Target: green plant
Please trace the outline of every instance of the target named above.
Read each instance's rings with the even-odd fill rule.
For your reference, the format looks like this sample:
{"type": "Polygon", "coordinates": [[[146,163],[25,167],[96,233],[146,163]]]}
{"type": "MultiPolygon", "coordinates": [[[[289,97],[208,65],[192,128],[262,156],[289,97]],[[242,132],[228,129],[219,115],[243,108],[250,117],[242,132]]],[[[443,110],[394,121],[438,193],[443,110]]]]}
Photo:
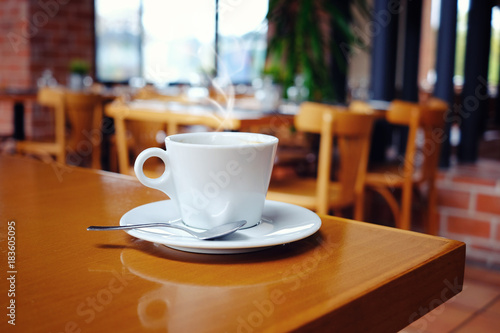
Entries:
{"type": "Polygon", "coordinates": [[[345,85],[350,49],[355,43],[363,47],[363,42],[354,32],[352,28],[353,16],[353,7],[357,7],[360,15],[369,16],[368,6],[365,0],[270,0],[267,18],[269,23],[270,36],[268,44],[264,73],[272,76],[275,81],[283,86],[285,93],[287,88],[293,85],[295,76],[299,74],[303,75],[305,85],[310,91],[309,100],[339,102],[345,98],[345,85]]]}
{"type": "Polygon", "coordinates": [[[69,67],[71,73],[82,75],[84,75],[88,74],[90,69],[90,65],[87,61],[79,59],[73,59],[75,60],[71,60],[69,67]]]}

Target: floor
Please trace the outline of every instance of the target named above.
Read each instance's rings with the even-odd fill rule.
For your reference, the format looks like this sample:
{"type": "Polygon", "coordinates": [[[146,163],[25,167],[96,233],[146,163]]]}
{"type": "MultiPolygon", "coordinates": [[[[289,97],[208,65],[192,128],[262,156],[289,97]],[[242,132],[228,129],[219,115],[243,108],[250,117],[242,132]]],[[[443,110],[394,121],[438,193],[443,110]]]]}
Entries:
{"type": "Polygon", "coordinates": [[[486,269],[472,263],[466,264],[464,285],[462,292],[447,302],[439,306],[398,333],[496,333],[500,332],[500,271],[486,269]]]}

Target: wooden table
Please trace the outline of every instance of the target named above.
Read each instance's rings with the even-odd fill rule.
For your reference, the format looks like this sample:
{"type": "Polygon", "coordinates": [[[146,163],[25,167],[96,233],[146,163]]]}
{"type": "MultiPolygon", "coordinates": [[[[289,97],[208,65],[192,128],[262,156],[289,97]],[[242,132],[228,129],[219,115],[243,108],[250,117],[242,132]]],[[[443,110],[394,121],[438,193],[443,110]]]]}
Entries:
{"type": "Polygon", "coordinates": [[[209,104],[171,102],[158,100],[151,100],[133,101],[126,103],[118,99],[105,107],[105,115],[113,119],[115,129],[118,158],[118,166],[121,173],[128,173],[129,166],[127,145],[126,120],[132,120],[148,122],[161,122],[166,124],[167,130],[167,135],[177,134],[179,126],[186,126],[199,125],[206,126],[214,130],[239,130],[244,129],[248,130],[253,127],[266,126],[271,128],[280,126],[284,124],[292,124],[294,116],[276,113],[265,113],[254,110],[245,110],[236,108],[229,111],[209,104]]]}
{"type": "Polygon", "coordinates": [[[13,89],[9,90],[0,90],[0,101],[8,101],[13,103],[13,132],[12,137],[17,140],[24,140],[25,138],[24,116],[25,110],[25,103],[31,101],[35,101],[37,96],[37,91],[34,89],[13,89]]]}
{"type": "Polygon", "coordinates": [[[21,332],[145,332],[287,332],[292,331],[317,332],[395,332],[461,291],[463,281],[465,245],[461,242],[339,218],[322,216],[323,225],[317,233],[303,240],[253,253],[230,255],[212,255],[185,253],[133,238],[124,232],[87,232],[86,227],[91,224],[116,225],[124,212],[139,205],[165,199],[162,193],[143,187],[133,177],[39,162],[16,157],[0,156],[0,241],[2,253],[2,270],[11,280],[1,279],[2,318],[0,330],[6,333],[10,302],[15,301],[15,327],[21,332]],[[14,267],[7,267],[7,234],[15,241],[15,258],[10,257],[14,267]],[[8,296],[9,287],[16,294],[8,296]]]}

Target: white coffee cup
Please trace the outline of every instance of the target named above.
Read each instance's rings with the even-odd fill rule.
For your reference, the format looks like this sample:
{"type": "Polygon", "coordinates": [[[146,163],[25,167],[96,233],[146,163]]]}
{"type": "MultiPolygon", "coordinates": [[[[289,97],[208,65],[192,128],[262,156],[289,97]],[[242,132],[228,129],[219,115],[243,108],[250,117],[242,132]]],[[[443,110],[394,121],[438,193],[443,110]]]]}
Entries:
{"type": "Polygon", "coordinates": [[[135,162],[134,169],[138,180],[146,186],[163,191],[177,204],[183,221],[186,225],[202,229],[208,229],[231,221],[246,220],[245,228],[254,226],[260,222],[272,170],[278,142],[278,138],[268,135],[253,133],[229,132],[204,132],[202,133],[188,133],[169,136],[165,139],[166,150],[158,148],[149,148],[140,153],[135,162]],[[158,178],[150,178],[144,175],[143,168],[145,161],[152,157],[159,157],[165,164],[165,172],[158,178]]]}

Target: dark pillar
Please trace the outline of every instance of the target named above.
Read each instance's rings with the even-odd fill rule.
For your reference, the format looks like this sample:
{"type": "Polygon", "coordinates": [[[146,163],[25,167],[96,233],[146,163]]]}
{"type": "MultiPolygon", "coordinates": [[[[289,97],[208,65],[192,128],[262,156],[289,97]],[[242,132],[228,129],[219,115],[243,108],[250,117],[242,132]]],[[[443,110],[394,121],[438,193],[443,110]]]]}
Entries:
{"type": "MultiPolygon", "coordinates": [[[[418,102],[419,98],[418,73],[419,65],[419,57],[421,29],[422,5],[422,0],[415,0],[411,1],[407,1],[404,15],[405,19],[404,26],[404,36],[403,73],[403,79],[400,99],[412,102],[418,102]]],[[[397,147],[399,155],[404,156],[406,148],[408,133],[408,127],[404,126],[394,126],[393,130],[398,139],[395,143],[397,147]]]]}
{"type": "MultiPolygon", "coordinates": [[[[372,48],[371,69],[370,98],[374,100],[392,101],[395,96],[395,85],[397,54],[397,43],[398,23],[399,13],[401,9],[399,0],[374,0],[374,11],[372,25],[372,48]]],[[[385,160],[385,155],[386,147],[390,144],[391,136],[391,131],[386,121],[377,121],[374,126],[372,138],[373,138],[370,153],[370,160],[373,162],[380,162],[385,160]]]]}
{"type": "Polygon", "coordinates": [[[460,162],[476,162],[478,157],[478,149],[480,137],[483,131],[487,114],[488,92],[487,82],[490,45],[492,1],[486,0],[471,0],[468,18],[468,27],[465,62],[464,79],[464,85],[462,95],[462,106],[460,110],[461,130],[461,140],[458,151],[458,158],[460,162]]]}
{"type": "Polygon", "coordinates": [[[450,108],[447,113],[445,129],[446,135],[445,140],[442,144],[441,156],[440,161],[440,166],[445,168],[449,167],[450,163],[451,148],[450,141],[450,131],[453,118],[451,112],[453,111],[454,97],[454,86],[453,79],[455,67],[456,34],[457,12],[457,0],[441,0],[440,22],[437,45],[436,70],[437,80],[434,89],[434,96],[443,100],[449,104],[450,108]]]}
{"type": "Polygon", "coordinates": [[[13,138],[17,140],[24,140],[25,138],[24,125],[24,106],[23,101],[14,101],[13,112],[14,110],[14,116],[13,120],[14,126],[13,138]]]}
{"type": "Polygon", "coordinates": [[[413,102],[418,102],[419,97],[418,78],[420,44],[421,28],[422,6],[422,0],[407,1],[407,7],[405,13],[406,20],[405,25],[405,36],[403,70],[403,84],[401,94],[401,99],[413,102]]]}
{"type": "Polygon", "coordinates": [[[381,100],[390,101],[394,98],[395,92],[395,84],[397,52],[397,32],[400,7],[399,1],[387,0],[374,0],[374,8],[372,41],[371,86],[371,98],[375,100],[381,100]]]}

